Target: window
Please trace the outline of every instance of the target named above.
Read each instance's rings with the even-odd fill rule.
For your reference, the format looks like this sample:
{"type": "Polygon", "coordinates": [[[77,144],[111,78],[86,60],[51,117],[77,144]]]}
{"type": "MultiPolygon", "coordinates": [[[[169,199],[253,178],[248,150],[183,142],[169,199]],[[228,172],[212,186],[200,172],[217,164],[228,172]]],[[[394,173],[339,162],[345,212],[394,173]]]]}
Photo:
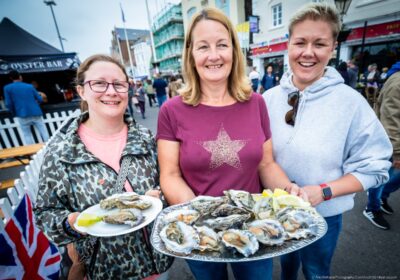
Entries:
{"type": "Polygon", "coordinates": [[[273,23],[273,27],[282,25],[282,4],[279,4],[272,6],[273,23]]]}

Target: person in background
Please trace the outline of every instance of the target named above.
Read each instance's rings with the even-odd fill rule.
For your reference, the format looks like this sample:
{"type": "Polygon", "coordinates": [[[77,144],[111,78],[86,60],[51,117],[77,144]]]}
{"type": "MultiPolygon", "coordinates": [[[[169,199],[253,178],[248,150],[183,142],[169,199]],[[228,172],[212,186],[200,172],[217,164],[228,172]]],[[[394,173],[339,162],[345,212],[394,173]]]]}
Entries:
{"type": "Polygon", "coordinates": [[[168,92],[169,98],[180,95],[179,94],[178,90],[182,87],[182,83],[180,79],[179,81],[175,76],[171,76],[170,81],[168,85],[168,92]]]}
{"type": "Polygon", "coordinates": [[[253,91],[253,92],[257,92],[260,80],[260,75],[257,70],[257,67],[253,65],[252,70],[249,74],[249,79],[250,79],[253,91]]]}
{"type": "Polygon", "coordinates": [[[268,65],[270,66],[267,66],[266,71],[261,81],[261,84],[260,93],[264,93],[267,90],[275,86],[277,81],[274,72],[273,74],[273,69],[272,65],[268,65]]]}
{"type": "Polygon", "coordinates": [[[349,60],[347,63],[348,68],[347,69],[348,74],[349,78],[349,86],[353,88],[354,89],[356,89],[357,85],[358,77],[358,68],[355,64],[353,60],[349,60]]]}
{"type": "Polygon", "coordinates": [[[149,102],[149,106],[152,107],[153,103],[156,104],[155,93],[155,91],[152,85],[152,81],[149,79],[145,80],[144,89],[147,95],[149,102]]]}
{"type": "Polygon", "coordinates": [[[385,82],[387,78],[387,73],[389,69],[388,67],[384,67],[383,66],[382,71],[379,78],[379,88],[383,88],[382,87],[385,82]]]}
{"type": "Polygon", "coordinates": [[[350,86],[350,81],[347,64],[346,62],[342,62],[338,65],[337,70],[344,80],[344,84],[345,84],[350,86]]]}
{"type": "Polygon", "coordinates": [[[383,216],[383,212],[390,215],[393,214],[393,209],[388,202],[389,195],[400,188],[400,61],[393,65],[387,75],[387,80],[381,90],[377,103],[376,111],[379,118],[390,138],[393,148],[392,165],[389,171],[390,180],[385,184],[377,188],[370,189],[368,192],[368,203],[366,208],[363,212],[363,215],[375,226],[382,229],[390,229],[390,225],[383,216]]]}
{"type": "Polygon", "coordinates": [[[269,109],[272,136],[273,150],[277,163],[281,166],[291,180],[296,182],[307,194],[309,201],[326,220],[328,227],[327,233],[319,240],[299,250],[282,256],[281,261],[281,279],[296,279],[300,265],[306,279],[329,278],[331,262],[342,226],[342,214],[354,206],[354,193],[369,189],[384,183],[388,180],[388,172],[392,147],[385,131],[372,109],[363,97],[350,87],[343,83],[343,79],[334,68],[327,66],[336,47],[336,42],[341,26],[340,17],[335,7],[323,2],[310,4],[299,9],[289,21],[289,29],[288,54],[290,70],[283,75],[280,85],[266,92],[264,98],[269,109]]]}
{"type": "Polygon", "coordinates": [[[161,107],[164,102],[166,101],[167,97],[167,89],[168,85],[166,81],[163,79],[161,77],[159,73],[157,73],[153,82],[153,85],[152,85],[156,92],[157,102],[158,102],[158,106],[161,107]]]}
{"type": "MultiPolygon", "coordinates": [[[[88,279],[143,279],[165,271],[171,264],[171,258],[153,251],[148,239],[151,231],[151,225],[127,234],[102,238],[97,238],[80,233],[74,226],[76,219],[81,212],[116,193],[135,192],[140,195],[148,194],[157,197],[161,194],[153,188],[159,184],[159,178],[156,151],[156,144],[150,130],[139,125],[127,114],[125,114],[128,101],[129,82],[124,66],[112,57],[104,55],[93,55],[85,60],[77,70],[76,88],[82,100],[82,113],[65,124],[47,147],[39,177],[37,202],[34,211],[37,224],[42,231],[59,246],[74,245],[68,247],[68,255],[73,256],[73,260],[79,259],[85,266],[88,279]],[[120,171],[126,176],[126,180],[117,188],[116,182],[120,171]],[[121,171],[121,162],[125,169],[121,171]]],[[[75,273],[80,274],[79,268],[75,273]]]]}
{"type": "MultiPolygon", "coordinates": [[[[157,139],[160,170],[160,185],[167,201],[171,204],[177,204],[189,201],[199,195],[222,196],[224,190],[231,189],[243,190],[253,193],[259,193],[265,188],[285,188],[291,193],[301,195],[298,187],[291,182],[274,161],[268,115],[264,101],[259,94],[253,93],[245,73],[244,59],[234,26],[222,12],[214,8],[205,8],[193,16],[185,37],[183,58],[185,85],[180,95],[168,100],[160,109],[158,121],[157,139]]],[[[272,259],[230,264],[236,280],[245,279],[272,279],[272,259]]],[[[189,266],[196,279],[227,279],[227,264],[187,260],[189,266]]]]}
{"type": "Polygon", "coordinates": [[[36,89],[42,98],[43,102],[41,103],[47,103],[48,101],[47,95],[44,92],[40,91],[39,90],[39,83],[38,85],[37,81],[33,80],[32,82],[31,80],[31,83],[35,89],[36,89]]]}
{"type": "Polygon", "coordinates": [[[145,100],[146,94],[141,81],[137,81],[136,86],[136,96],[138,101],[138,105],[140,109],[140,112],[142,116],[142,119],[146,119],[145,114],[145,100]]]}
{"type": "Polygon", "coordinates": [[[43,114],[39,104],[43,102],[43,98],[33,86],[33,85],[23,82],[22,77],[19,72],[13,70],[9,72],[9,77],[12,81],[12,83],[5,86],[4,88],[5,106],[15,118],[16,117],[23,134],[25,144],[35,144],[31,130],[31,125],[37,128],[44,143],[50,138],[42,117],[43,114]]]}
{"type": "Polygon", "coordinates": [[[135,84],[133,79],[129,78],[128,80],[129,84],[128,97],[128,106],[127,106],[129,113],[130,114],[133,119],[134,117],[134,111],[133,107],[134,103],[132,99],[135,95],[134,93],[135,91],[135,84]]]}

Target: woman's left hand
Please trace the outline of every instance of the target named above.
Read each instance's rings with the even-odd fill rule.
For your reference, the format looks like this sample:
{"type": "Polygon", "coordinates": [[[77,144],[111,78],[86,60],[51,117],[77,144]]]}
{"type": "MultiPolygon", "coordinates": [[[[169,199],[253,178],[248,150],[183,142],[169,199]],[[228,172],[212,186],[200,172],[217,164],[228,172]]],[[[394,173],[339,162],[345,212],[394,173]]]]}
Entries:
{"type": "Polygon", "coordinates": [[[153,189],[148,191],[144,194],[150,196],[157,198],[160,198],[161,191],[157,189],[153,189]]]}
{"type": "Polygon", "coordinates": [[[309,201],[308,197],[306,192],[296,184],[294,183],[293,183],[288,186],[284,188],[285,191],[292,195],[298,196],[302,198],[305,201],[309,201]]]}
{"type": "Polygon", "coordinates": [[[322,190],[320,186],[318,185],[306,185],[308,186],[303,186],[302,188],[306,193],[308,197],[308,201],[310,202],[312,206],[315,206],[319,204],[324,201],[323,199],[322,190]]]}

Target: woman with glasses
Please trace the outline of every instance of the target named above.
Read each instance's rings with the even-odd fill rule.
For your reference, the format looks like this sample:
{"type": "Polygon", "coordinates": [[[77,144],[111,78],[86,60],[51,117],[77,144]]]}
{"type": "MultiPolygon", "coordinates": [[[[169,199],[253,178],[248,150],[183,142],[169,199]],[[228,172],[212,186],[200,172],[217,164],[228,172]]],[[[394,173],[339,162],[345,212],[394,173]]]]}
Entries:
{"type": "Polygon", "coordinates": [[[323,3],[314,3],[299,10],[290,20],[288,50],[290,70],[283,75],[279,86],[267,91],[264,95],[270,114],[273,148],[276,160],[282,167],[291,180],[295,181],[307,194],[310,202],[325,219],[328,225],[328,233],[316,242],[300,250],[281,257],[282,279],[297,279],[297,273],[301,264],[306,279],[330,276],[330,265],[342,224],[342,213],[351,209],[354,204],[353,193],[377,186],[387,181],[390,164],[389,159],[392,151],[390,142],[380,122],[364,98],[357,92],[345,84],[340,74],[333,68],[327,65],[336,46],[337,37],[341,27],[340,18],[335,8],[323,3]]]}
{"type": "Polygon", "coordinates": [[[84,265],[89,279],[142,279],[166,270],[171,263],[171,259],[153,252],[148,240],[151,229],[147,227],[128,234],[103,238],[96,238],[80,233],[75,229],[74,224],[79,213],[115,193],[128,192],[158,196],[160,191],[152,189],[159,184],[159,178],[154,137],[149,130],[140,126],[128,115],[124,115],[128,102],[128,78],[124,68],[117,60],[105,55],[94,55],[85,60],[78,69],[76,80],[77,84],[76,88],[83,102],[82,114],[66,123],[48,146],[39,178],[39,188],[35,212],[38,225],[59,247],[73,243],[80,260],[84,265]],[[116,188],[119,172],[125,175],[120,190],[116,188]]]}
{"type": "MultiPolygon", "coordinates": [[[[273,157],[268,115],[265,104],[261,96],[252,92],[250,83],[245,74],[242,54],[235,29],[227,17],[217,9],[207,8],[194,15],[185,38],[185,46],[183,58],[185,84],[180,96],[176,96],[170,99],[161,107],[159,115],[157,139],[160,170],[160,186],[169,204],[177,204],[189,201],[199,195],[222,196],[224,190],[231,189],[243,190],[253,193],[259,193],[265,188],[285,188],[294,194],[298,194],[299,188],[293,185],[275,162],[273,157]]],[[[272,259],[230,264],[236,279],[272,279],[272,259]]],[[[189,266],[196,279],[227,279],[226,263],[188,261],[189,266]]]]}

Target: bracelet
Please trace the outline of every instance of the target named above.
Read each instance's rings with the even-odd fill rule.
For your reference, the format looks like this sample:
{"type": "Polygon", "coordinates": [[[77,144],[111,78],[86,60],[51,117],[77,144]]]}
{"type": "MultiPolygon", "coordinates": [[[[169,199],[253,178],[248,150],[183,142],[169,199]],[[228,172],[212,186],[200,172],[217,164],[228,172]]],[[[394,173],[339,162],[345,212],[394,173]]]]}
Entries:
{"type": "Polygon", "coordinates": [[[70,225],[68,221],[68,217],[64,219],[63,224],[63,228],[65,233],[70,236],[76,238],[82,238],[83,236],[83,235],[73,229],[70,225]]]}

